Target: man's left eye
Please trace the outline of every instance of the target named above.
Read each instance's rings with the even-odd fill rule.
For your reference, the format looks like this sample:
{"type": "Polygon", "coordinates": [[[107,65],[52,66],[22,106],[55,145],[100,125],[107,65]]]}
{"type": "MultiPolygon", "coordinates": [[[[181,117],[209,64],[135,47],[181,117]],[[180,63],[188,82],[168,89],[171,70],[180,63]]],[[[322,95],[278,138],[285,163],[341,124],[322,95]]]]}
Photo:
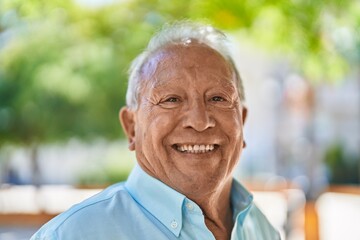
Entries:
{"type": "Polygon", "coordinates": [[[211,101],[219,102],[220,101],[221,102],[226,100],[222,97],[219,96],[215,96],[211,98],[211,101]]]}
{"type": "Polygon", "coordinates": [[[171,97],[167,99],[166,98],[165,102],[174,102],[172,103],[177,102],[179,101],[179,99],[174,97],[173,97],[171,97]]]}

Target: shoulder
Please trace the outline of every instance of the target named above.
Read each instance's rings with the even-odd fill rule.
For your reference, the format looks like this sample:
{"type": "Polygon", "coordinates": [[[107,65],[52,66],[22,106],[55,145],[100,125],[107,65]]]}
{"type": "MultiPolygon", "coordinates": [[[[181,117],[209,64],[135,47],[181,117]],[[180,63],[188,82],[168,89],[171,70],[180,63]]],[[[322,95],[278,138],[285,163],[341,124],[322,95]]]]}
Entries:
{"type": "Polygon", "coordinates": [[[280,236],[279,232],[275,228],[270,222],[268,219],[263,213],[257,206],[254,202],[251,206],[249,213],[250,221],[253,222],[249,225],[257,226],[258,232],[258,234],[262,235],[264,240],[265,239],[272,239],[276,240],[281,239],[280,236]]]}
{"type": "Polygon", "coordinates": [[[32,240],[38,239],[47,240],[51,240],[60,239],[59,235],[63,232],[71,233],[80,232],[84,229],[92,226],[95,227],[100,227],[107,223],[102,220],[112,218],[118,213],[123,213],[128,207],[128,205],[134,204],[134,201],[125,188],[123,183],[118,183],[107,188],[101,192],[87,199],[80,203],[73,206],[68,210],[54,218],[44,225],[31,239],[32,240]]]}

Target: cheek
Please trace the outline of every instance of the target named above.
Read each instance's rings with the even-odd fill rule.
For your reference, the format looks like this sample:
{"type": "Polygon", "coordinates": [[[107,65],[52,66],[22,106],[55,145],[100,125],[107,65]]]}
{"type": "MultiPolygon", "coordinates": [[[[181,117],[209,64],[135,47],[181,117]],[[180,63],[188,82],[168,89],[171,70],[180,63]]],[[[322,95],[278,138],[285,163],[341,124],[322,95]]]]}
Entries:
{"type": "Polygon", "coordinates": [[[174,117],[172,115],[164,113],[155,113],[150,115],[146,118],[148,123],[145,127],[144,125],[143,134],[145,140],[149,141],[148,144],[155,144],[153,145],[163,144],[166,140],[166,136],[171,133],[174,128],[176,126],[174,117]]]}
{"type": "Polygon", "coordinates": [[[219,114],[220,118],[219,117],[218,121],[222,126],[223,131],[227,134],[230,139],[234,139],[238,140],[243,137],[242,136],[243,130],[243,126],[241,118],[241,115],[235,112],[225,112],[221,114],[219,114]]]}

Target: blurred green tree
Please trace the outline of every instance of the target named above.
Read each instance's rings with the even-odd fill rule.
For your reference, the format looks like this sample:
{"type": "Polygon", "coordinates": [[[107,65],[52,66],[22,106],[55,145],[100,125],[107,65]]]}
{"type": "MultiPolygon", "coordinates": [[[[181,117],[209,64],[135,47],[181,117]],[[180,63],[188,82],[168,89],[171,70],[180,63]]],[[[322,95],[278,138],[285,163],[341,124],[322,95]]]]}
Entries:
{"type": "Polygon", "coordinates": [[[66,139],[72,136],[77,136],[86,139],[91,139],[98,136],[103,136],[111,139],[119,137],[120,129],[117,119],[117,112],[120,106],[124,105],[124,97],[126,89],[126,69],[129,62],[144,44],[145,38],[130,34],[132,30],[150,32],[145,24],[139,24],[129,27],[132,16],[121,8],[103,8],[95,10],[82,8],[71,1],[61,1],[60,7],[53,2],[40,4],[39,1],[28,1],[24,3],[18,1],[18,9],[15,1],[12,6],[15,16],[15,24],[7,28],[3,27],[3,33],[5,40],[0,52],[1,120],[0,128],[2,132],[0,142],[8,141],[29,144],[46,141],[66,139]]]}
{"type": "Polygon", "coordinates": [[[341,81],[347,72],[354,67],[358,68],[360,61],[360,36],[359,32],[360,22],[360,1],[342,0],[316,1],[300,1],[296,0],[288,1],[280,0],[266,1],[260,0],[256,1],[248,0],[241,1],[221,0],[204,1],[200,0],[195,8],[199,16],[207,16],[220,27],[232,30],[237,30],[242,39],[246,39],[275,53],[281,54],[295,65],[299,72],[312,81],[341,81]]]}
{"type": "Polygon", "coordinates": [[[25,3],[21,1],[8,2],[2,2],[1,14],[0,67],[0,146],[7,144],[19,144],[29,147],[32,161],[35,182],[39,175],[39,168],[37,162],[37,146],[45,142],[65,140],[74,137],[89,140],[99,137],[110,139],[120,138],[121,132],[117,116],[119,108],[124,105],[124,97],[126,89],[126,69],[130,61],[145,43],[146,33],[150,34],[151,26],[140,21],[134,21],[132,13],[127,11],[126,4],[116,8],[106,7],[97,9],[85,8],[71,1],[46,2],[36,1],[29,1],[25,3]]]}
{"type": "Polygon", "coordinates": [[[360,155],[346,153],[344,145],[338,142],[330,145],[326,152],[324,158],[328,168],[329,174],[329,179],[331,184],[360,184],[360,176],[358,171],[360,168],[360,155]]]}

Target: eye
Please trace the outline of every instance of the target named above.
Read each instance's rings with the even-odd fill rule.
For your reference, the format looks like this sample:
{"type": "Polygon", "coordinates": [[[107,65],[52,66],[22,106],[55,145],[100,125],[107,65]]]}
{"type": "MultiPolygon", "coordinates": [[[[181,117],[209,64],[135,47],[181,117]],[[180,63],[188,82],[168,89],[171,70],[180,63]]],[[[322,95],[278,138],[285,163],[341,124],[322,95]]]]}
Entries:
{"type": "Polygon", "coordinates": [[[171,98],[167,98],[164,102],[168,102],[172,103],[179,102],[179,99],[175,97],[169,97],[171,98]]]}
{"type": "Polygon", "coordinates": [[[234,103],[233,99],[225,94],[214,95],[210,96],[208,101],[210,105],[219,108],[229,108],[233,107],[234,103]]]}
{"type": "Polygon", "coordinates": [[[175,96],[167,96],[169,97],[164,97],[163,100],[162,100],[157,104],[160,106],[164,108],[175,108],[179,106],[180,106],[180,105],[182,101],[181,97],[175,96]]]}
{"type": "Polygon", "coordinates": [[[211,101],[218,102],[222,102],[226,100],[222,97],[218,96],[215,96],[211,98],[211,101]]]}
{"type": "Polygon", "coordinates": [[[161,100],[158,104],[158,105],[163,107],[166,108],[171,108],[178,107],[181,103],[182,102],[181,97],[175,96],[167,96],[169,97],[164,97],[163,100],[161,100]]]}

